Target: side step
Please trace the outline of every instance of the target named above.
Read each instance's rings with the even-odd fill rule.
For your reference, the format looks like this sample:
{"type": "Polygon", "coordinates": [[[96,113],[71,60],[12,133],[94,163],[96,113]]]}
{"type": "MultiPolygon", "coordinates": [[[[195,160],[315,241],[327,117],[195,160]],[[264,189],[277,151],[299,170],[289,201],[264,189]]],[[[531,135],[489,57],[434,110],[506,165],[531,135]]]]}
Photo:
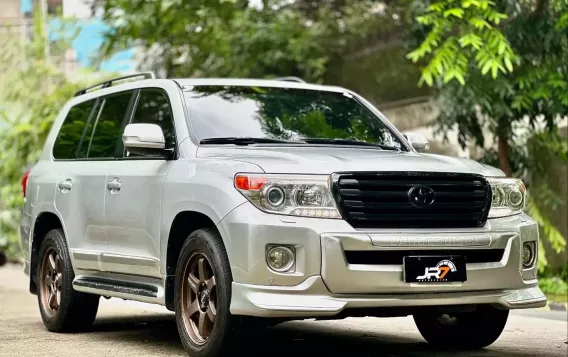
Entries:
{"type": "Polygon", "coordinates": [[[143,297],[148,298],[158,298],[158,287],[148,284],[138,283],[119,281],[97,277],[78,277],[73,282],[73,286],[75,290],[80,291],[104,295],[103,292],[108,292],[110,296],[123,297],[122,295],[143,297]]]}

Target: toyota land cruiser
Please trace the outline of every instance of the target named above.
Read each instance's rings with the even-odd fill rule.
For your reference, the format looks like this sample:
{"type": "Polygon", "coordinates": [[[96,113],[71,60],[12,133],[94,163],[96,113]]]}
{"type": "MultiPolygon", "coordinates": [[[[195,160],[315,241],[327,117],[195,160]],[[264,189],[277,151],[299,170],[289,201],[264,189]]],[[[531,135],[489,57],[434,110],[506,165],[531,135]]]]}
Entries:
{"type": "Polygon", "coordinates": [[[164,305],[175,313],[180,337],[189,355],[207,357],[227,354],[250,321],[280,321],[309,318],[327,319],[351,316],[413,316],[420,333],[430,343],[441,347],[482,348],[494,342],[504,329],[510,309],[542,307],[547,302],[537,283],[536,267],[538,231],[536,223],[523,212],[526,190],[521,180],[505,177],[500,170],[468,160],[424,153],[428,144],[420,134],[400,134],[369,101],[344,88],[307,84],[296,80],[182,79],[157,79],[143,72],[141,81],[123,77],[81,91],[62,108],[46,141],[41,158],[23,180],[25,203],[21,220],[21,235],[31,292],[37,295],[42,319],[48,330],[56,332],[83,329],[93,324],[101,295],[164,305]]]}

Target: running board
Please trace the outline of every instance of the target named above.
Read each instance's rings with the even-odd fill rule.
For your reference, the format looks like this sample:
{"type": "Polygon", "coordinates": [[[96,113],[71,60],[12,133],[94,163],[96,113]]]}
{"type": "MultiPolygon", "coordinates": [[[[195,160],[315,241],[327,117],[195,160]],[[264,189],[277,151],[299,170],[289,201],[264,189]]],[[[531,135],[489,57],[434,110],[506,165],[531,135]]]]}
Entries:
{"type": "Polygon", "coordinates": [[[78,291],[101,295],[125,298],[134,300],[147,301],[149,298],[153,300],[158,298],[158,294],[159,290],[157,286],[142,283],[138,283],[119,281],[97,277],[78,277],[73,282],[74,289],[78,291]]]}

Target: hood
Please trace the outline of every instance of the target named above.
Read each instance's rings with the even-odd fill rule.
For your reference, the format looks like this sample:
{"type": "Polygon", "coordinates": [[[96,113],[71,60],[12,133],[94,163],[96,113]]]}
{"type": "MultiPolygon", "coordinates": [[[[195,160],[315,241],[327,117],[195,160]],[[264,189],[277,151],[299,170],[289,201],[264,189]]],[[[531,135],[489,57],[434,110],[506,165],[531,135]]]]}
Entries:
{"type": "Polygon", "coordinates": [[[492,167],[467,159],[430,154],[425,154],[410,152],[399,152],[365,148],[317,146],[280,146],[276,147],[256,146],[237,147],[221,146],[208,147],[200,146],[196,155],[201,158],[215,158],[242,161],[258,165],[267,173],[327,174],[344,171],[411,171],[434,172],[463,173],[473,173],[488,176],[504,176],[501,171],[492,167]]]}

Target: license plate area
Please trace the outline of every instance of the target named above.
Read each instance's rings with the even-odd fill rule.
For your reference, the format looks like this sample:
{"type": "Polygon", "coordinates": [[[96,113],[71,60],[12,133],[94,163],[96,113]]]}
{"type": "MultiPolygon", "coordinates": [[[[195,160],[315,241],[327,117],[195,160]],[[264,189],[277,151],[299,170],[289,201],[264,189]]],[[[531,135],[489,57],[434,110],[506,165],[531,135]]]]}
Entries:
{"type": "Polygon", "coordinates": [[[463,282],[467,280],[465,257],[461,256],[405,256],[403,260],[404,281],[408,283],[434,283],[457,282],[463,282]]]}

